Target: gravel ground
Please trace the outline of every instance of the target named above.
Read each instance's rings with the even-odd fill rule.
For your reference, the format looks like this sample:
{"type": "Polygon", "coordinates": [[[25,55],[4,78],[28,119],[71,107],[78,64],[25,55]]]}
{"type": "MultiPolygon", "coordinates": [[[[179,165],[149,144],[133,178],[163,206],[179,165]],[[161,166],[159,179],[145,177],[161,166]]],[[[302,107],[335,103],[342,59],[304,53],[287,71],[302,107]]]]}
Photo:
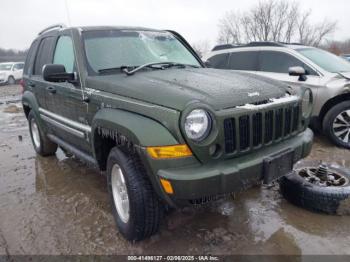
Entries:
{"type": "MultiPolygon", "coordinates": [[[[270,187],[257,187],[237,195],[236,198],[219,202],[205,209],[186,209],[169,214],[165,219],[158,234],[147,240],[137,243],[130,243],[124,240],[115,227],[106,191],[106,180],[98,171],[85,165],[74,158],[68,158],[60,151],[53,157],[43,158],[35,155],[28,132],[27,123],[19,103],[15,104],[3,103],[0,108],[0,254],[116,254],[265,254],[350,254],[350,218],[345,216],[331,216],[309,212],[292,205],[282,198],[277,185],[270,187]]],[[[310,157],[298,164],[324,161],[350,168],[350,156],[349,151],[335,147],[322,137],[317,135],[310,157]]],[[[17,95],[21,88],[14,87],[0,87],[1,96],[12,97],[17,95]]]]}
{"type": "Polygon", "coordinates": [[[3,85],[1,86],[0,87],[0,97],[5,97],[18,96],[20,94],[21,90],[21,86],[19,85],[3,85]]]}

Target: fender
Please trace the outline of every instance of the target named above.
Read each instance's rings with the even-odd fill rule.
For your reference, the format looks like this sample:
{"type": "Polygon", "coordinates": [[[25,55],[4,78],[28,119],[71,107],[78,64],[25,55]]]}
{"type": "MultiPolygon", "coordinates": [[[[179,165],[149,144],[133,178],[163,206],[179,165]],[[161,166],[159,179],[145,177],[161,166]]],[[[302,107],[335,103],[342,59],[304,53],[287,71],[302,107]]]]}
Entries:
{"type": "Polygon", "coordinates": [[[95,141],[94,137],[97,132],[98,128],[104,128],[118,132],[123,135],[127,137],[133,144],[144,147],[151,146],[174,145],[179,143],[166,128],[162,125],[154,120],[141,115],[122,110],[116,109],[106,108],[99,110],[93,119],[92,124],[92,141],[95,141]]]}
{"type": "Polygon", "coordinates": [[[43,130],[47,130],[46,123],[41,119],[39,111],[39,105],[35,96],[33,93],[29,91],[25,91],[22,96],[22,104],[23,106],[27,106],[29,107],[31,111],[33,111],[35,115],[39,125],[43,130]]]}

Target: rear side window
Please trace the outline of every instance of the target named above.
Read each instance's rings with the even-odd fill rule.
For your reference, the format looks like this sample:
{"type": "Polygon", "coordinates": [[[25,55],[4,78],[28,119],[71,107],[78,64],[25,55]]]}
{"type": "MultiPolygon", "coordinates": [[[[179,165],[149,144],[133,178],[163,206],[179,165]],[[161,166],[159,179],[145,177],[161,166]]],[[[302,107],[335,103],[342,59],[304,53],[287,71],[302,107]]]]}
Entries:
{"type": "Polygon", "coordinates": [[[209,64],[210,62],[210,67],[221,69],[227,69],[227,65],[228,59],[229,54],[227,53],[223,54],[219,54],[212,57],[208,59],[209,64]]]}
{"type": "Polygon", "coordinates": [[[15,70],[19,70],[23,69],[24,65],[21,63],[19,64],[15,64],[14,67],[15,70]]]}
{"type": "Polygon", "coordinates": [[[253,71],[257,71],[258,63],[258,52],[252,51],[248,51],[244,52],[235,52],[231,53],[229,59],[228,68],[234,70],[242,70],[253,71]]]}
{"type": "Polygon", "coordinates": [[[284,73],[288,74],[289,73],[289,69],[290,67],[299,66],[303,67],[306,71],[308,75],[317,75],[315,71],[298,59],[288,54],[280,52],[272,51],[262,51],[260,54],[260,70],[258,71],[271,72],[280,73],[284,73]]]}
{"type": "Polygon", "coordinates": [[[49,37],[42,39],[42,41],[40,43],[35,61],[34,71],[34,75],[41,75],[42,73],[42,69],[45,64],[50,64],[52,63],[52,59],[53,47],[55,37],[49,37]]]}
{"type": "Polygon", "coordinates": [[[53,63],[56,64],[60,64],[64,65],[66,70],[68,73],[72,73],[74,69],[75,58],[72,39],[68,36],[61,36],[58,41],[56,47],[53,63]]]}
{"type": "Polygon", "coordinates": [[[33,67],[34,59],[38,44],[38,42],[37,40],[33,42],[28,52],[25,63],[24,68],[23,74],[26,75],[28,75],[32,73],[33,67]]]}

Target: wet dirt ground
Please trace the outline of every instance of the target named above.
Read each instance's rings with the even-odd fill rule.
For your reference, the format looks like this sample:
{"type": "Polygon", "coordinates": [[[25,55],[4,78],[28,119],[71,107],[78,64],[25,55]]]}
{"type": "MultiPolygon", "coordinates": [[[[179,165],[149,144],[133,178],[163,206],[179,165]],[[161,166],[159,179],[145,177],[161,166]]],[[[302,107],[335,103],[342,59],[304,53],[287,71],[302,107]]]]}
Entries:
{"type": "MultiPolygon", "coordinates": [[[[225,200],[205,209],[175,211],[168,215],[161,226],[160,233],[145,241],[138,243],[129,243],[123,239],[116,229],[111,212],[106,191],[106,180],[98,171],[73,158],[67,158],[60,150],[55,157],[42,158],[35,155],[30,139],[26,120],[22,112],[16,96],[11,96],[11,91],[6,94],[7,98],[15,103],[7,103],[0,98],[0,255],[13,254],[190,254],[295,254],[350,254],[350,216],[332,216],[314,213],[302,209],[292,205],[282,198],[278,190],[278,186],[253,188],[236,196],[235,200],[225,200]]],[[[325,138],[317,135],[311,156],[299,164],[317,163],[321,160],[350,168],[350,151],[337,148],[329,143],[325,138]]]]}

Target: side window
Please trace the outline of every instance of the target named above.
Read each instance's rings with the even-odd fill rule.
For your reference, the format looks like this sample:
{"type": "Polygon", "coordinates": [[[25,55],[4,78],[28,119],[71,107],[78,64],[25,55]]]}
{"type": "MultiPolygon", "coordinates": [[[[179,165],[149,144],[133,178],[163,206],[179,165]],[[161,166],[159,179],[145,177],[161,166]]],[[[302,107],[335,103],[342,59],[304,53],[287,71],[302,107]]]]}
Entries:
{"type": "Polygon", "coordinates": [[[15,70],[19,70],[23,69],[23,64],[19,63],[21,64],[15,64],[14,67],[15,70]]]}
{"type": "Polygon", "coordinates": [[[52,54],[54,39],[56,38],[52,37],[48,37],[43,39],[42,40],[40,43],[35,61],[34,70],[34,75],[42,75],[42,69],[45,64],[48,64],[52,63],[52,54]]]}
{"type": "Polygon", "coordinates": [[[225,53],[223,54],[219,54],[212,57],[208,59],[209,64],[210,62],[210,67],[221,69],[227,69],[228,55],[229,54],[225,53]]]}
{"type": "Polygon", "coordinates": [[[25,63],[24,68],[23,74],[26,75],[28,75],[32,73],[33,66],[35,54],[37,49],[38,43],[38,41],[37,40],[33,42],[28,52],[25,63]]]}
{"type": "Polygon", "coordinates": [[[73,45],[72,39],[68,36],[61,36],[58,41],[56,46],[56,50],[55,50],[53,63],[56,64],[60,64],[64,65],[66,70],[68,73],[72,73],[74,71],[74,67],[75,59],[73,45]]]}
{"type": "Polygon", "coordinates": [[[258,52],[256,51],[246,51],[244,52],[234,52],[230,54],[228,68],[234,70],[242,70],[253,71],[257,71],[258,59],[258,52]]]}
{"type": "Polygon", "coordinates": [[[289,70],[289,68],[295,66],[299,66],[303,67],[306,71],[308,75],[318,75],[315,71],[298,59],[294,57],[293,56],[282,52],[270,51],[262,51],[260,54],[260,70],[258,71],[271,72],[280,73],[284,73],[288,74],[289,70]]]}

